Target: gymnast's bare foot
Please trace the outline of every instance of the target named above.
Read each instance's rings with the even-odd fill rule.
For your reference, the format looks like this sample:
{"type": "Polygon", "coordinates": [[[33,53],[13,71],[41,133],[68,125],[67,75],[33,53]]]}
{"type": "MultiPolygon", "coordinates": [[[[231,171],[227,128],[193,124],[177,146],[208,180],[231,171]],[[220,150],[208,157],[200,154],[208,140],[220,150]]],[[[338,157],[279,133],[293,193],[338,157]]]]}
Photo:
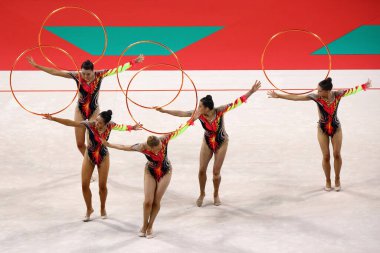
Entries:
{"type": "Polygon", "coordinates": [[[202,206],[205,195],[203,194],[201,194],[197,200],[196,203],[197,206],[200,207],[202,206]]]}
{"type": "Polygon", "coordinates": [[[92,207],[91,209],[86,211],[86,214],[83,220],[85,222],[87,222],[91,220],[90,215],[91,217],[91,215],[94,211],[94,210],[92,207]]]}
{"type": "Polygon", "coordinates": [[[221,204],[221,203],[220,199],[218,195],[217,195],[215,196],[214,197],[214,205],[216,206],[220,206],[221,204]]]}
{"type": "Polygon", "coordinates": [[[332,180],[328,179],[327,178],[326,183],[324,190],[327,191],[331,191],[332,190],[331,185],[331,181],[332,180]]]}
{"type": "Polygon", "coordinates": [[[146,227],[142,227],[139,232],[138,235],[140,237],[145,237],[146,236],[146,232],[147,228],[146,227]]]}
{"type": "Polygon", "coordinates": [[[154,238],[154,234],[153,233],[152,228],[147,228],[146,233],[146,237],[147,239],[151,239],[154,238]]]}
{"type": "Polygon", "coordinates": [[[105,209],[101,209],[101,218],[103,219],[107,219],[107,213],[105,209]]]}
{"type": "Polygon", "coordinates": [[[336,192],[337,190],[337,192],[341,190],[341,187],[340,178],[335,178],[335,187],[334,188],[336,192]]]}

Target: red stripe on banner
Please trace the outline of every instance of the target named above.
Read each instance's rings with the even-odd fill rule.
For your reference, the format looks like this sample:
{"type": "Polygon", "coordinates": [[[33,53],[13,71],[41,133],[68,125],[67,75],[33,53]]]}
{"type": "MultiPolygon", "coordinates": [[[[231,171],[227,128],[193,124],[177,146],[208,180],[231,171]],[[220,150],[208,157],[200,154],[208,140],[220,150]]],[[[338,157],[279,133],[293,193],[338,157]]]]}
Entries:
{"type": "MultiPolygon", "coordinates": [[[[279,31],[298,28],[312,31],[329,43],[363,25],[380,25],[380,1],[368,0],[335,1],[327,0],[301,0],[287,1],[269,0],[263,1],[241,0],[232,1],[226,0],[204,0],[181,1],[172,0],[138,1],[115,0],[107,4],[103,1],[90,1],[81,0],[74,1],[60,0],[54,1],[43,0],[39,1],[0,1],[1,37],[0,45],[2,49],[0,65],[0,69],[9,71],[17,55],[26,49],[37,45],[37,36],[44,18],[52,11],[63,6],[78,6],[89,9],[98,15],[106,26],[223,26],[223,29],[177,52],[185,70],[227,70],[260,69],[260,56],[269,38],[279,31]]],[[[273,47],[269,48],[266,63],[268,69],[327,69],[327,57],[309,55],[321,45],[311,37],[284,35],[284,37],[273,42],[273,47]]],[[[380,55],[333,55],[333,69],[380,69],[380,55]]],[[[56,14],[46,25],[64,26],[69,25],[93,26],[98,24],[91,16],[77,11],[74,16],[63,13],[56,14]]],[[[73,55],[79,65],[84,60],[97,58],[87,54],[78,48],[44,31],[43,43],[61,47],[73,55]]],[[[104,57],[97,65],[98,69],[115,67],[118,61],[118,56],[104,57]]],[[[146,57],[146,64],[161,62],[167,62],[172,59],[168,57],[146,57]]],[[[29,65],[20,64],[19,68],[32,69],[29,65]]]]}

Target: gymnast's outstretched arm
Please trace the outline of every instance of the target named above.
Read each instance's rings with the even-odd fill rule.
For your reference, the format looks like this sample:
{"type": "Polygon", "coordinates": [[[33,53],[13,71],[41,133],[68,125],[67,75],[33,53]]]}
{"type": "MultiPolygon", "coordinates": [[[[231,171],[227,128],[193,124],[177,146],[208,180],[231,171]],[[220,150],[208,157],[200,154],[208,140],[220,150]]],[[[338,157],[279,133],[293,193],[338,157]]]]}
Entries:
{"type": "Polygon", "coordinates": [[[142,145],[140,144],[129,145],[115,144],[109,143],[109,142],[103,139],[102,140],[102,144],[107,147],[116,149],[126,151],[140,151],[140,148],[138,148],[142,145]]]}
{"type": "Polygon", "coordinates": [[[218,107],[217,110],[222,112],[224,113],[232,110],[238,107],[248,100],[247,99],[261,87],[261,82],[257,80],[256,80],[254,84],[248,92],[242,96],[238,98],[232,103],[231,103],[224,105],[218,107]]]}
{"type": "Polygon", "coordinates": [[[346,97],[357,93],[361,91],[365,91],[372,86],[371,81],[369,78],[368,81],[366,83],[356,86],[356,87],[344,90],[338,91],[338,94],[342,96],[342,97],[346,97]]]}
{"type": "Polygon", "coordinates": [[[112,69],[103,70],[101,75],[104,77],[109,76],[116,74],[116,72],[120,72],[119,73],[127,70],[131,68],[134,64],[142,62],[144,59],[144,57],[141,53],[137,58],[124,64],[112,69]]]}
{"type": "Polygon", "coordinates": [[[303,95],[287,94],[281,94],[276,92],[272,90],[270,91],[268,91],[267,94],[269,98],[278,98],[295,101],[308,101],[312,99],[307,95],[303,95]]]}
{"type": "Polygon", "coordinates": [[[30,64],[34,67],[43,71],[49,74],[56,76],[58,76],[66,78],[72,78],[72,77],[69,73],[69,72],[56,69],[43,66],[40,65],[36,63],[32,57],[28,56],[27,59],[30,64]]]}
{"type": "Polygon", "coordinates": [[[85,128],[85,125],[81,123],[83,122],[81,121],[74,121],[69,119],[65,119],[51,116],[50,114],[45,114],[43,118],[44,119],[51,120],[49,121],[54,121],[63,125],[72,127],[85,128]]]}
{"type": "Polygon", "coordinates": [[[191,115],[192,115],[194,111],[193,110],[189,111],[172,110],[167,110],[160,107],[157,107],[156,110],[162,113],[164,113],[179,117],[191,117],[191,115]]]}

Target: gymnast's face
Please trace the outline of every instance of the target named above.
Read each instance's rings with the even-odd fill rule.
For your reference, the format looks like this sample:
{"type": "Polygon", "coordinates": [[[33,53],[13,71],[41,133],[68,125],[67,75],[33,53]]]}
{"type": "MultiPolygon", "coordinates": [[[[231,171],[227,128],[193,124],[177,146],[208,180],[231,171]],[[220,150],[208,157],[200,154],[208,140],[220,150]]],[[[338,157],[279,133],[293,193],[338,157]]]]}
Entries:
{"type": "Polygon", "coordinates": [[[105,125],[104,119],[103,119],[99,114],[95,120],[95,127],[98,129],[103,129],[105,125]]]}
{"type": "Polygon", "coordinates": [[[82,68],[81,71],[82,78],[87,82],[89,82],[93,80],[94,78],[94,71],[92,70],[87,70],[82,68]]]}
{"type": "Polygon", "coordinates": [[[323,90],[318,84],[317,92],[318,90],[318,94],[320,97],[327,98],[329,97],[329,94],[331,90],[323,90]]]}
{"type": "Polygon", "coordinates": [[[208,114],[209,111],[210,113],[210,109],[208,107],[204,106],[202,102],[200,102],[198,108],[199,113],[204,114],[208,114]]]}

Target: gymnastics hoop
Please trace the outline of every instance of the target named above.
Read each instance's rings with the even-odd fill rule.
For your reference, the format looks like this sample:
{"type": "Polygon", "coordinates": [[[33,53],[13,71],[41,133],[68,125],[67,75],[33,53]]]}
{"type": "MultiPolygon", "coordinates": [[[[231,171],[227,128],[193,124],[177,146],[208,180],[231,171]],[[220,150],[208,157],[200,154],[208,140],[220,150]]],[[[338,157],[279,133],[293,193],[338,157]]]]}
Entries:
{"type": "Polygon", "coordinates": [[[329,64],[328,71],[325,77],[325,80],[329,75],[332,67],[332,63],[330,51],[328,47],[320,37],[316,34],[312,32],[306,30],[298,29],[289,29],[291,30],[287,30],[279,32],[272,36],[267,43],[262,53],[261,58],[261,66],[264,74],[266,78],[274,88],[288,94],[296,95],[300,95],[307,94],[315,90],[315,89],[300,93],[294,93],[286,91],[276,86],[269,77],[267,73],[266,72],[264,65],[264,58],[268,47],[273,40],[277,37],[283,34],[290,32],[302,32],[311,35],[319,40],[321,43],[325,48],[327,52],[329,60],[329,64]]]}
{"type": "MultiPolygon", "coordinates": [[[[104,40],[105,38],[103,50],[100,56],[94,61],[93,60],[93,64],[95,64],[100,61],[103,57],[106,51],[108,43],[108,38],[107,33],[102,21],[101,20],[95,13],[89,10],[85,9],[81,7],[73,6],[64,6],[59,8],[52,11],[44,20],[41,26],[38,36],[38,45],[41,46],[42,44],[41,40],[42,32],[46,22],[50,19],[51,16],[63,10],[70,9],[77,9],[86,12],[91,15],[98,21],[102,28],[104,35],[104,40]]],[[[45,59],[46,60],[55,67],[59,69],[63,69],[59,67],[52,61],[46,56],[41,47],[40,49],[42,54],[45,59]]]]}
{"type": "Polygon", "coordinates": [[[59,113],[63,111],[69,107],[74,101],[77,95],[79,90],[79,85],[77,88],[75,95],[69,104],[62,109],[52,113],[40,113],[34,112],[25,107],[17,98],[13,89],[12,80],[12,76],[14,69],[21,58],[23,56],[27,53],[36,49],[41,49],[41,47],[48,48],[53,48],[58,50],[66,55],[72,62],[73,63],[78,74],[80,76],[78,67],[75,62],[73,58],[68,52],[63,49],[56,46],[51,46],[45,45],[47,46],[38,46],[30,48],[25,50],[17,57],[12,66],[9,79],[10,87],[12,94],[17,103],[25,110],[30,113],[35,115],[42,116],[46,114],[54,115],[59,113]]]}
{"type": "MultiPolygon", "coordinates": [[[[165,107],[171,104],[178,97],[182,90],[184,82],[184,77],[185,73],[183,70],[178,57],[177,56],[170,48],[163,44],[159,42],[148,40],[141,40],[143,41],[138,41],[131,44],[126,48],[124,50],[119,57],[118,61],[117,66],[120,66],[122,57],[123,57],[128,50],[137,45],[145,43],[158,45],[167,50],[171,53],[176,60],[177,62],[179,67],[177,69],[181,71],[182,75],[181,76],[181,84],[179,89],[177,93],[174,98],[167,103],[163,105],[157,107],[165,107]]],[[[154,65],[154,64],[144,67],[135,73],[130,80],[128,84],[128,88],[129,87],[133,79],[142,71],[150,67],[159,65],[161,66],[166,64],[160,63],[154,65]]],[[[126,96],[129,101],[138,106],[147,109],[153,109],[156,107],[152,107],[144,106],[134,101],[126,96]]],[[[121,82],[119,78],[119,67],[116,72],[118,84],[125,96],[126,94],[121,84],[121,82]]],[[[167,65],[174,66],[170,64],[169,64],[167,65]]]]}
{"type": "MultiPolygon", "coordinates": [[[[194,118],[196,110],[198,106],[198,95],[196,87],[194,82],[186,72],[181,69],[180,68],[180,67],[170,64],[164,63],[158,63],[156,64],[152,64],[144,67],[143,69],[145,69],[157,66],[167,66],[178,69],[179,70],[189,79],[192,84],[193,85],[196,99],[195,107],[192,115],[190,120],[191,122],[194,118]]],[[[130,100],[128,97],[129,87],[130,89],[131,82],[129,82],[129,83],[126,90],[126,104],[128,112],[133,120],[136,124],[140,124],[139,123],[134,117],[130,109],[128,101],[130,100]]],[[[158,135],[164,134],[168,134],[172,133],[178,129],[170,132],[158,132],[142,127],[145,130],[151,133],[156,134],[160,134],[158,135]]],[[[153,107],[150,109],[154,109],[157,107],[153,107]]],[[[145,108],[149,108],[147,107],[142,107],[145,108]]]]}

